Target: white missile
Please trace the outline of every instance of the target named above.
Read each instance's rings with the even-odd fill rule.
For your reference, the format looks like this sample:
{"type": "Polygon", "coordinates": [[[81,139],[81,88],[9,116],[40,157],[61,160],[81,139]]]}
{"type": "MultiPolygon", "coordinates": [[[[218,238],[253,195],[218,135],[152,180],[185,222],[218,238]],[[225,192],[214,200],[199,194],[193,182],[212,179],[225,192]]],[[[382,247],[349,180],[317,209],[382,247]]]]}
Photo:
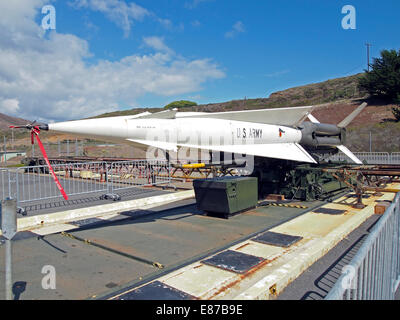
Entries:
{"type": "MultiPolygon", "coordinates": [[[[175,152],[182,148],[187,148],[249,155],[253,156],[310,163],[317,163],[315,159],[310,153],[326,152],[333,149],[338,148],[346,153],[355,163],[362,163],[344,146],[345,140],[345,129],[340,126],[319,123],[311,114],[315,106],[302,107],[214,113],[180,112],[176,110],[170,110],[152,114],[147,112],[133,116],[128,116],[81,120],[48,124],[40,127],[42,129],[81,136],[106,141],[130,144],[145,150],[149,147],[175,152]],[[312,122],[305,121],[308,117],[312,122]]],[[[340,123],[347,125],[352,120],[366,107],[365,103],[340,123]]]]}

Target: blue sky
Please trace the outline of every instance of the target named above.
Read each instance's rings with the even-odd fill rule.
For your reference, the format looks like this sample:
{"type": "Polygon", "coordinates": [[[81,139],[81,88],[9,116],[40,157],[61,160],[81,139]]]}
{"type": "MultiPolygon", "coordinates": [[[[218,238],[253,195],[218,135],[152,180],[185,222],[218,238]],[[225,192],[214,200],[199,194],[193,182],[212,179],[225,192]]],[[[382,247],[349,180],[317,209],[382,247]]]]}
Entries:
{"type": "MultiPolygon", "coordinates": [[[[83,112],[99,113],[111,109],[129,109],[133,107],[161,107],[174,100],[187,99],[202,103],[222,102],[234,99],[268,97],[270,93],[292,87],[362,72],[366,67],[366,42],[372,43],[371,56],[378,56],[382,49],[399,49],[400,1],[353,0],[347,1],[297,0],[269,1],[251,0],[245,1],[233,0],[146,0],[85,0],[53,1],[33,0],[32,10],[23,17],[33,17],[35,23],[39,26],[44,15],[40,11],[42,5],[50,3],[56,8],[56,30],[45,32],[41,39],[44,47],[52,48],[60,45],[59,51],[54,49],[54,62],[62,55],[68,56],[81,70],[73,75],[73,65],[61,67],[61,62],[51,67],[59,75],[64,84],[61,89],[55,78],[51,82],[55,93],[45,95],[56,111],[39,115],[44,119],[58,119],[82,116],[83,112]],[[353,5],[356,10],[356,30],[343,30],[341,8],[346,5],[353,5]],[[118,78],[125,66],[120,64],[127,56],[137,60],[129,63],[131,74],[126,73],[124,79],[132,79],[132,83],[118,78]],[[105,86],[100,91],[84,97],[98,82],[105,86]],[[79,85],[71,81],[80,78],[85,82],[86,90],[79,91],[79,85]],[[71,115],[65,115],[65,111],[79,105],[82,112],[75,110],[71,115]],[[149,87],[142,74],[149,74],[149,87]],[[103,74],[114,81],[99,79],[103,74]],[[142,67],[142,59],[147,59],[146,67],[142,67]],[[67,43],[63,53],[61,42],[67,43]],[[60,76],[67,68],[68,74],[60,76]]],[[[35,111],[33,106],[23,109],[23,101],[27,105],[34,99],[40,100],[44,92],[29,93],[29,99],[20,97],[16,89],[13,95],[7,95],[0,85],[0,99],[8,110],[12,110],[12,101],[18,101],[18,111],[24,110],[28,117],[35,111]]]]}

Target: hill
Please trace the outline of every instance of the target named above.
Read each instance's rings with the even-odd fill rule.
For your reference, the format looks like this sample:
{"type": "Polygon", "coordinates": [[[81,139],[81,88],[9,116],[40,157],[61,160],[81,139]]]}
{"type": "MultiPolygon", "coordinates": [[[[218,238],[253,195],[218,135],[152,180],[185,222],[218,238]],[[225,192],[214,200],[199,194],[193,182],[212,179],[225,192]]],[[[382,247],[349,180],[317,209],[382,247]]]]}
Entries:
{"type": "MultiPolygon", "coordinates": [[[[180,109],[183,112],[216,112],[248,110],[270,108],[292,107],[310,105],[314,105],[319,107],[313,114],[323,122],[337,124],[355,109],[355,107],[365,101],[369,103],[368,107],[348,126],[348,147],[357,152],[370,151],[370,132],[372,137],[372,152],[400,152],[400,123],[395,123],[391,108],[395,105],[390,105],[369,99],[367,93],[359,90],[357,81],[365,74],[361,73],[351,76],[333,79],[322,82],[300,86],[273,93],[267,98],[235,100],[219,103],[206,104],[180,109]]],[[[163,107],[150,109],[142,108],[104,114],[97,117],[109,116],[132,115],[147,111],[152,112],[164,111],[163,107]]]]}
{"type": "Polygon", "coordinates": [[[340,100],[357,99],[366,97],[365,93],[358,90],[358,79],[364,75],[362,73],[348,77],[340,78],[329,80],[323,82],[296,87],[273,93],[267,98],[250,99],[240,100],[234,100],[229,102],[203,105],[199,105],[198,108],[190,108],[193,110],[214,112],[231,110],[234,111],[269,108],[292,107],[310,105],[318,105],[333,102],[340,100]]]}
{"type": "MultiPolygon", "coordinates": [[[[1,139],[0,141],[3,142],[3,137],[5,136],[8,140],[10,139],[12,135],[11,130],[8,128],[13,125],[27,125],[25,124],[32,122],[21,118],[14,117],[1,113],[0,114],[0,135],[1,139]]],[[[23,130],[15,130],[14,133],[14,138],[16,139],[20,138],[24,136],[24,132],[21,131],[23,130]]]]}
{"type": "Polygon", "coordinates": [[[6,115],[7,114],[0,113],[0,130],[8,130],[10,125],[24,125],[30,122],[30,121],[20,118],[18,118],[6,115]]]}
{"type": "MultiPolygon", "coordinates": [[[[357,74],[351,76],[329,80],[319,83],[296,87],[273,93],[267,98],[248,99],[201,105],[183,108],[178,111],[191,112],[195,111],[202,112],[213,112],[234,111],[258,109],[268,108],[291,107],[309,105],[318,105],[345,99],[357,99],[366,97],[365,92],[360,92],[358,88],[358,80],[364,74],[357,74]]],[[[116,116],[133,115],[146,111],[153,112],[163,111],[164,108],[140,108],[103,114],[93,118],[116,116]]]]}
{"type": "MultiPolygon", "coordinates": [[[[370,104],[351,124],[348,128],[348,147],[355,151],[369,151],[370,145],[370,132],[372,136],[372,151],[379,152],[400,152],[400,123],[394,121],[394,117],[391,111],[392,105],[388,105],[381,102],[368,99],[368,95],[358,89],[358,80],[364,74],[357,74],[352,76],[328,80],[323,82],[300,86],[273,93],[267,98],[236,100],[225,102],[200,105],[179,109],[183,112],[216,112],[248,110],[270,108],[292,107],[310,105],[319,106],[313,114],[322,122],[337,124],[347,116],[355,107],[365,101],[370,104]]],[[[164,108],[139,108],[128,110],[106,113],[93,118],[133,115],[147,111],[153,113],[165,110],[164,108]]],[[[10,135],[8,128],[9,124],[27,124],[27,120],[15,118],[0,114],[0,131],[7,129],[6,135],[10,135]]],[[[75,136],[59,135],[52,133],[42,132],[42,140],[53,143],[68,139],[75,140],[75,136]]],[[[22,131],[15,136],[22,138],[16,143],[25,146],[29,146],[29,136],[22,131]]],[[[128,154],[122,153],[117,155],[113,150],[113,155],[121,157],[132,156],[130,150],[128,154]]],[[[105,150],[92,150],[93,154],[101,153],[105,157],[105,150]]]]}

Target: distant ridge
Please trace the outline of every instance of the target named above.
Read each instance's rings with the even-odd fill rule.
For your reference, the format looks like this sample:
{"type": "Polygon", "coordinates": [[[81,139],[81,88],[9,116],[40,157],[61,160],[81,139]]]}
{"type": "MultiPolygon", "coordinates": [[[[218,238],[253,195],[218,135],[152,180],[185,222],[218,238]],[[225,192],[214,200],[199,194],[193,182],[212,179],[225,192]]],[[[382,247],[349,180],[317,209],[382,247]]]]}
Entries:
{"type": "MultiPolygon", "coordinates": [[[[310,105],[318,106],[318,110],[312,114],[322,122],[338,124],[369,96],[358,89],[358,80],[364,74],[357,74],[352,76],[328,80],[323,82],[300,86],[273,93],[267,98],[234,100],[228,102],[200,105],[195,107],[181,108],[180,111],[218,112],[301,106],[310,105]]],[[[391,110],[394,105],[368,99],[369,105],[351,124],[348,129],[348,147],[354,152],[367,151],[370,147],[369,140],[372,136],[372,151],[379,152],[400,152],[400,122],[395,122],[391,110]]],[[[9,116],[0,113],[0,145],[2,139],[1,135],[5,135],[10,142],[11,132],[8,125],[23,125],[31,121],[9,116]]],[[[115,149],[110,150],[100,148],[96,151],[87,147],[87,154],[95,156],[103,155],[112,152],[112,156],[125,157],[132,157],[132,150],[123,146],[119,152],[115,149]]],[[[136,109],[105,113],[96,117],[124,116],[138,114],[146,111],[152,113],[166,109],[162,108],[140,108],[136,109]]],[[[14,137],[19,145],[30,150],[30,134],[25,130],[15,130],[14,137]]],[[[70,139],[75,139],[77,137],[42,131],[42,140],[54,142],[70,139]]]]}
{"type": "MultiPolygon", "coordinates": [[[[363,72],[355,75],[329,80],[323,82],[296,87],[273,93],[267,98],[245,99],[219,103],[206,104],[190,107],[180,109],[180,111],[187,112],[199,111],[200,112],[213,112],[234,111],[269,108],[289,107],[324,104],[342,100],[356,99],[366,97],[366,93],[359,90],[358,85],[358,79],[363,76],[363,72]]],[[[164,110],[163,108],[139,108],[135,109],[113,112],[99,115],[93,118],[132,115],[147,111],[152,112],[156,112],[164,110]]]]}
{"type": "Polygon", "coordinates": [[[14,117],[6,115],[7,114],[0,113],[0,130],[8,130],[10,125],[23,125],[32,122],[21,118],[14,117]]]}

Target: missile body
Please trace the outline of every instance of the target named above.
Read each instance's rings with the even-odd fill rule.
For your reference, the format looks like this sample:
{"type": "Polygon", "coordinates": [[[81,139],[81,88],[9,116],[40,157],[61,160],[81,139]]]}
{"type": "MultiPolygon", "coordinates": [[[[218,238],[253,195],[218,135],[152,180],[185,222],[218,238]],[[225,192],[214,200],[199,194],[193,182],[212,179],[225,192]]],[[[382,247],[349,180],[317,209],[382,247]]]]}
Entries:
{"type": "MultiPolygon", "coordinates": [[[[71,121],[50,124],[42,126],[41,128],[62,133],[77,135],[83,137],[117,143],[127,143],[145,150],[151,147],[175,152],[182,148],[224,152],[270,158],[289,160],[301,162],[316,163],[316,161],[309,153],[328,153],[339,149],[344,152],[357,163],[361,163],[349,150],[344,147],[346,131],[343,127],[330,124],[319,123],[311,114],[315,107],[284,108],[212,113],[202,113],[198,112],[181,113],[176,110],[170,110],[152,114],[147,112],[138,115],[71,121]],[[312,122],[305,121],[308,117],[312,122]]],[[[364,103],[345,119],[341,123],[347,124],[366,107],[364,103]]]]}
{"type": "Polygon", "coordinates": [[[205,147],[209,146],[228,145],[243,145],[252,144],[259,145],[283,143],[299,143],[302,138],[301,130],[289,127],[248,122],[213,119],[190,118],[190,119],[181,118],[175,119],[131,119],[128,117],[116,117],[114,118],[107,118],[72,121],[49,124],[47,129],[54,131],[107,141],[123,143],[138,141],[159,141],[181,145],[196,145],[205,147]]]}

